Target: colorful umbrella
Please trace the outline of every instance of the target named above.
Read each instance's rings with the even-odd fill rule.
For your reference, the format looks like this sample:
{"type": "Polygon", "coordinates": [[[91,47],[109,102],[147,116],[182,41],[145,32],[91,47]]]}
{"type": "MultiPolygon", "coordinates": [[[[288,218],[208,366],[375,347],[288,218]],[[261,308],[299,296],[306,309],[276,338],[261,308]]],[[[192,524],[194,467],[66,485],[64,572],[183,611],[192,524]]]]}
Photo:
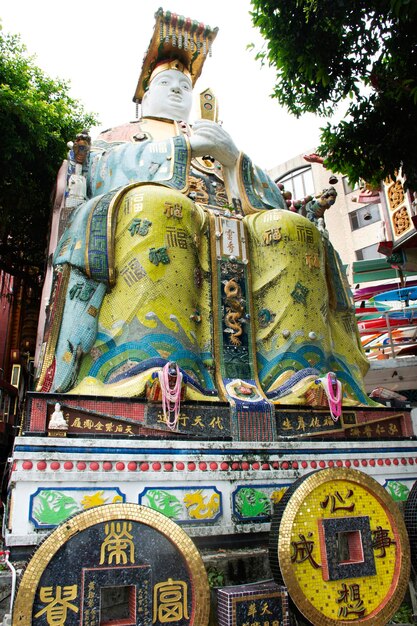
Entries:
{"type": "Polygon", "coordinates": [[[407,287],[403,288],[397,289],[374,295],[370,300],[374,302],[385,302],[394,301],[403,302],[407,302],[411,300],[417,300],[417,287],[407,287]]]}

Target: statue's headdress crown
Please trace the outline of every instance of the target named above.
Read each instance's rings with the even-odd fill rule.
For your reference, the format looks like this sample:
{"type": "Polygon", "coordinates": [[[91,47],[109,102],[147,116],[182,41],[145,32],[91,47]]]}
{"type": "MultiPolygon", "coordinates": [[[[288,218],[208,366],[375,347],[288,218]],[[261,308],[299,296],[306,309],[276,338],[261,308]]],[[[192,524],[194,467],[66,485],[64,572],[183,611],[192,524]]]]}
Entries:
{"type": "Polygon", "coordinates": [[[207,55],[211,56],[211,46],[218,32],[218,28],[212,28],[196,21],[159,8],[155,15],[156,21],[153,35],[144,58],[141,72],[133,99],[134,102],[140,103],[152,79],[160,72],[169,69],[175,69],[184,73],[190,78],[193,86],[200,75],[207,55]]]}

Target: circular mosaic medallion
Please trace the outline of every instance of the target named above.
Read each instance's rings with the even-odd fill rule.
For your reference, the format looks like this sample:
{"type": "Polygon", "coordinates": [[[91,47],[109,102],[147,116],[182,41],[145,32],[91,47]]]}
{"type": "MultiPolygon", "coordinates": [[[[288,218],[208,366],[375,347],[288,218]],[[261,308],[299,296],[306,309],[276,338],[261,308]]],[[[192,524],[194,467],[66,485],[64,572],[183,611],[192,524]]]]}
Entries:
{"type": "Polygon", "coordinates": [[[68,519],[50,534],[37,549],[26,567],[19,585],[13,612],[13,626],[57,625],[61,624],[98,626],[102,624],[147,625],[159,626],[171,622],[178,626],[206,626],[208,622],[210,599],[207,575],[200,554],[191,539],[177,524],[163,515],[146,507],[134,504],[112,504],[93,508],[68,519]]]}
{"type": "Polygon", "coordinates": [[[326,626],[356,623],[372,626],[384,626],[401,604],[408,585],[410,570],[409,545],[406,529],[399,510],[383,487],[373,479],[359,471],[348,469],[325,469],[304,476],[291,485],[275,510],[271,526],[270,543],[270,563],[276,582],[286,585],[290,596],[299,611],[313,624],[326,626]]]}
{"type": "Polygon", "coordinates": [[[417,482],[415,482],[408,495],[404,511],[404,519],[407,530],[410,543],[410,549],[411,561],[415,570],[417,567],[417,482]]]}

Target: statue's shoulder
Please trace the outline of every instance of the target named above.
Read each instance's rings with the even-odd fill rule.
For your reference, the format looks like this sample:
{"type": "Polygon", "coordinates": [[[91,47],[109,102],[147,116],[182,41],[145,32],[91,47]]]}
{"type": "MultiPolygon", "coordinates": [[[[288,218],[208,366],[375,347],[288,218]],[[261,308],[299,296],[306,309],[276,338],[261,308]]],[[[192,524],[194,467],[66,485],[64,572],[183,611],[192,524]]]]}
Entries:
{"type": "Polygon", "coordinates": [[[174,122],[169,120],[164,120],[156,118],[142,118],[140,119],[107,129],[98,135],[94,143],[100,145],[104,143],[109,144],[119,144],[124,142],[135,143],[142,143],[148,140],[153,140],[160,141],[174,136],[178,134],[178,130],[174,122]]]}
{"type": "Polygon", "coordinates": [[[126,123],[122,125],[116,126],[105,130],[99,134],[94,143],[103,143],[101,142],[110,143],[133,142],[137,141],[136,136],[141,134],[142,131],[141,126],[141,120],[137,120],[135,121],[126,123]]]}

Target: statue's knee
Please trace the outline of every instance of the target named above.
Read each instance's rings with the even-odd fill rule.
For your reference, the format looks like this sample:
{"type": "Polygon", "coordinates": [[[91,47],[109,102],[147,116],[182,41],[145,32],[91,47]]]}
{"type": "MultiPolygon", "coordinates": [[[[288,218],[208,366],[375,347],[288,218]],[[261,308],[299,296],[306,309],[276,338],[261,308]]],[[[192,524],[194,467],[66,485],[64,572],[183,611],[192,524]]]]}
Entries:
{"type": "Polygon", "coordinates": [[[124,197],[124,205],[129,210],[136,214],[141,213],[147,217],[152,217],[154,222],[163,222],[175,224],[181,221],[185,223],[188,221],[194,221],[197,216],[196,206],[192,200],[180,192],[160,185],[151,185],[139,185],[128,191],[124,197]]]}

